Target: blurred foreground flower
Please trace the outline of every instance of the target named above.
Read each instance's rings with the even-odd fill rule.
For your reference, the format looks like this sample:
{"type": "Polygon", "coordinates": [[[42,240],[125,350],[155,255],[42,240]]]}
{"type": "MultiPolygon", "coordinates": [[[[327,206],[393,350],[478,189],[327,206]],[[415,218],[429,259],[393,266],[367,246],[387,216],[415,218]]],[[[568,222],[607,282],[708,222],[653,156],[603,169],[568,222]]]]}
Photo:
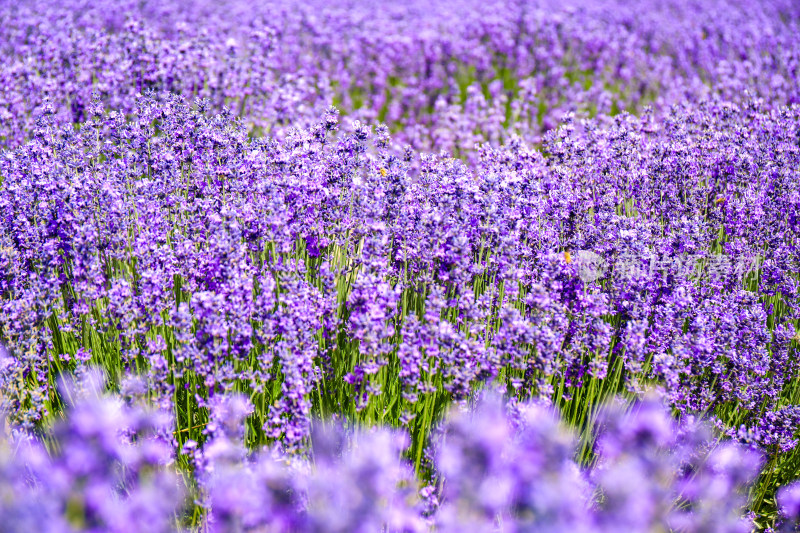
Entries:
{"type": "MultiPolygon", "coordinates": [[[[453,409],[440,426],[433,456],[433,485],[421,488],[410,462],[403,457],[410,441],[403,432],[386,428],[350,429],[335,421],[315,421],[311,432],[312,450],[308,458],[267,449],[251,453],[244,447],[245,419],[253,411],[248,398],[232,395],[217,395],[210,400],[205,442],[183,446],[191,455],[205,513],[202,529],[217,532],[498,532],[649,532],[670,530],[692,532],[747,532],[754,526],[746,513],[746,491],[758,474],[762,456],[746,446],[716,439],[709,426],[690,418],[678,423],[655,397],[628,406],[615,402],[598,412],[593,466],[583,469],[576,461],[578,440],[552,409],[536,403],[505,403],[500,396],[488,393],[478,398],[473,408],[453,409]]],[[[92,372],[62,391],[69,404],[67,420],[54,425],[48,453],[39,441],[17,433],[0,438],[0,531],[112,531],[116,532],[167,531],[184,529],[185,492],[171,465],[170,419],[100,394],[103,382],[92,372]]],[[[792,531],[800,514],[799,484],[782,488],[777,498],[784,520],[781,531],[792,531]]]]}
{"type": "Polygon", "coordinates": [[[164,437],[171,428],[171,420],[162,413],[127,406],[119,399],[102,394],[103,381],[98,372],[88,372],[81,379],[61,384],[61,396],[67,400],[66,419],[55,424],[51,439],[37,440],[18,433],[0,436],[0,531],[18,532],[29,531],[103,531],[124,533],[172,531],[184,504],[184,488],[174,469],[164,468],[171,463],[172,445],[164,437]]]}

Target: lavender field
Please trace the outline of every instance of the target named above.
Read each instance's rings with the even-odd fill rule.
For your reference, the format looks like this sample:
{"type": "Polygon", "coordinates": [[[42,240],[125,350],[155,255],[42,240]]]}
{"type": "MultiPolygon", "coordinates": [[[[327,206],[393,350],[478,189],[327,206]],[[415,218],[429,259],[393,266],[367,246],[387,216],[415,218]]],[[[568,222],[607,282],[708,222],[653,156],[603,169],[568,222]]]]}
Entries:
{"type": "Polygon", "coordinates": [[[0,0],[0,532],[61,532],[711,533],[800,531],[800,5],[796,0],[476,0],[380,2],[373,0],[0,0]]]}

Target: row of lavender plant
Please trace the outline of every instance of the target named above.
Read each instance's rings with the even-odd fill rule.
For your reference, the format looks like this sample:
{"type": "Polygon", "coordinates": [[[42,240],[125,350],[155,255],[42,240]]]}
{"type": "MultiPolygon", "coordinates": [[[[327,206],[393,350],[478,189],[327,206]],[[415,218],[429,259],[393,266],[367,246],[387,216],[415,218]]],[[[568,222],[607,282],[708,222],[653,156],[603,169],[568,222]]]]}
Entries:
{"type": "MultiPolygon", "coordinates": [[[[201,523],[205,505],[228,527],[257,528],[284,512],[263,503],[290,491],[300,499],[286,504],[286,529],[319,529],[336,518],[309,510],[338,495],[334,478],[369,487],[340,469],[357,468],[358,456],[331,463],[310,475],[237,462],[243,452],[223,447],[212,412],[233,393],[246,397],[246,446],[274,445],[283,458],[312,453],[315,415],[362,425],[391,425],[409,432],[408,462],[422,480],[458,477],[430,448],[431,436],[451,401],[464,402],[487,383],[500,383],[510,401],[553,403],[580,436],[577,448],[559,448],[585,465],[603,459],[596,440],[600,405],[613,394],[636,396],[657,383],[679,417],[707,416],[722,434],[765,452],[765,464],[748,504],[762,527],[777,517],[775,490],[796,477],[800,464],[797,308],[800,140],[797,101],[798,12],[792,2],[577,4],[572,8],[508,1],[489,4],[466,2],[432,10],[422,3],[377,10],[368,5],[208,3],[9,5],[0,10],[0,45],[9,61],[0,71],[3,152],[0,173],[0,402],[12,427],[40,434],[70,403],[54,386],[59,376],[101,365],[113,390],[130,388],[174,419],[127,426],[160,435],[200,495],[192,522],[201,523]],[[256,486],[286,480],[285,488],[241,504],[214,497],[204,473],[217,452],[229,458],[230,481],[256,486]],[[403,149],[404,143],[462,154],[468,162],[403,149]],[[349,115],[342,132],[330,100],[349,115]]],[[[153,451],[152,459],[133,459],[155,490],[99,512],[69,491],[73,470],[45,492],[52,508],[41,516],[65,517],[67,528],[114,528],[91,513],[171,517],[185,502],[167,472],[150,477],[150,464],[165,462],[153,451]]],[[[504,502],[480,502],[481,516],[460,512],[478,502],[467,485],[448,494],[447,484],[424,492],[446,498],[442,512],[401,509],[398,520],[435,516],[421,526],[456,530],[468,524],[525,529],[530,501],[511,511],[504,502]]],[[[694,513],[682,518],[659,498],[674,498],[676,487],[653,497],[652,522],[690,529],[728,517],[738,529],[739,491],[759,467],[735,471],[719,466],[724,488],[685,503],[694,513]]],[[[612,504],[599,497],[591,511],[552,510],[554,525],[601,529],[612,504]]],[[[557,475],[544,469],[510,481],[512,462],[490,475],[488,495],[557,475]]],[[[365,529],[382,522],[402,530],[385,511],[366,506],[365,529]]],[[[122,453],[97,468],[138,469],[122,453]]],[[[1,464],[24,471],[41,456],[34,454],[1,464]]],[[[72,466],[87,450],[76,444],[62,459],[72,466]]],[[[406,468],[381,456],[387,477],[406,468]]],[[[396,481],[409,484],[404,473],[374,489],[378,497],[396,481]]],[[[57,434],[51,462],[38,460],[43,470],[59,464],[57,434]]],[[[102,503],[109,491],[101,487],[91,497],[102,503]]],[[[341,531],[354,529],[345,512],[341,531]]],[[[600,494],[615,490],[594,480],[600,494]]],[[[108,443],[120,424],[109,422],[108,443]]],[[[477,454],[470,440],[462,453],[477,454]]]]}
{"type": "Polygon", "coordinates": [[[490,2],[467,0],[432,6],[427,2],[410,2],[375,9],[371,2],[179,2],[75,2],[11,2],[0,11],[0,44],[6,64],[0,73],[0,137],[5,146],[17,146],[25,140],[47,99],[54,103],[60,122],[83,122],[93,92],[119,113],[134,112],[136,95],[149,89],[205,98],[217,112],[226,104],[257,134],[280,134],[288,126],[309,127],[333,100],[342,112],[362,121],[389,123],[399,143],[471,157],[476,141],[506,142],[512,132],[535,144],[569,112],[604,117],[623,111],[639,112],[650,103],[660,117],[674,103],[716,95],[726,101],[742,102],[749,95],[762,98],[768,106],[798,102],[798,11],[795,2],[779,0],[757,3],[728,0],[698,3],[684,0],[624,2],[577,1],[572,4],[503,0],[490,2]]]}
{"type": "MultiPolygon", "coordinates": [[[[746,490],[753,482],[763,460],[760,454],[740,444],[719,442],[705,424],[689,419],[679,425],[654,397],[639,404],[632,411],[617,405],[604,408],[598,420],[597,462],[591,469],[583,469],[575,463],[576,439],[551,410],[534,403],[517,403],[508,409],[496,394],[478,396],[474,408],[453,409],[437,434],[434,456],[436,475],[432,484],[421,487],[401,453],[408,444],[407,434],[386,428],[348,431],[338,424],[315,423],[311,461],[264,449],[250,455],[243,445],[244,419],[254,408],[243,396],[214,396],[205,449],[192,448],[197,485],[191,490],[171,466],[170,442],[174,443],[170,419],[141,405],[141,384],[127,382],[125,398],[103,396],[100,375],[90,370],[73,386],[61,389],[69,399],[67,420],[59,422],[44,442],[24,435],[0,436],[0,508],[4,531],[78,532],[87,531],[141,532],[186,530],[190,492],[207,512],[200,521],[203,531],[371,532],[552,531],[604,532],[609,531],[651,532],[660,530],[746,532],[753,528],[752,516],[742,516],[746,490]]],[[[774,531],[795,531],[800,522],[800,481],[781,489],[778,496],[780,514],[774,531]]]]}
{"type": "Polygon", "coordinates": [[[62,410],[63,400],[53,386],[59,374],[102,365],[116,389],[126,376],[144,375],[148,400],[174,414],[177,446],[203,442],[210,402],[220,393],[243,393],[255,407],[247,425],[246,444],[277,443],[287,454],[307,451],[313,416],[339,416],[360,424],[388,424],[408,429],[413,442],[408,457],[423,478],[432,472],[426,445],[432,429],[450,402],[464,400],[489,381],[503,384],[510,398],[552,401],[582,436],[579,460],[591,462],[597,407],[613,393],[636,394],[658,382],[675,413],[708,415],[726,435],[766,450],[769,461],[752,503],[757,512],[772,513],[772,493],[796,475],[800,392],[797,355],[800,108],[762,112],[756,106],[710,105],[674,108],[664,124],[623,114],[608,128],[569,123],[544,139],[543,154],[515,140],[503,148],[484,147],[475,169],[453,159],[409,152],[403,159],[392,154],[387,129],[354,124],[353,133],[337,133],[337,113],[332,109],[310,130],[290,130],[283,141],[254,138],[231,115],[206,116],[206,102],[189,105],[174,95],[140,97],[135,115],[127,118],[92,101],[83,127],[57,127],[49,114],[39,118],[31,143],[5,155],[0,166],[0,293],[4,294],[0,321],[6,350],[0,365],[3,405],[15,425],[32,430],[62,410]]]}

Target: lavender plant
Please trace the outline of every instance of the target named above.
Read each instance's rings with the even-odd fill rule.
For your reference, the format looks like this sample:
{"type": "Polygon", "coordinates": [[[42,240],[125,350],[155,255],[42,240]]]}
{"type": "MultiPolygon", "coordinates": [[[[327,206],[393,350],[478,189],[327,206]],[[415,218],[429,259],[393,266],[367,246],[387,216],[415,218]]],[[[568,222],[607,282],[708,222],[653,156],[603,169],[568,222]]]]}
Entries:
{"type": "MultiPolygon", "coordinates": [[[[794,528],[793,480],[800,469],[798,347],[800,109],[797,100],[798,11],[792,2],[635,3],[577,2],[571,6],[505,0],[487,4],[465,1],[432,9],[415,2],[375,11],[368,3],[218,3],[17,3],[0,6],[0,46],[9,61],[1,68],[0,243],[0,408],[19,437],[44,435],[65,414],[71,423],[105,414],[80,415],[56,386],[59,379],[99,366],[108,378],[108,390],[172,417],[157,423],[196,502],[187,523],[165,519],[183,504],[178,492],[151,519],[167,528],[202,523],[220,530],[464,529],[606,529],[621,523],[635,531],[662,526],[691,531],[722,524],[730,531],[746,528],[740,510],[747,504],[757,527],[794,528]],[[456,448],[431,442],[445,413],[490,386],[501,386],[510,405],[550,404],[579,436],[552,440],[558,424],[534,408],[531,434],[523,418],[507,426],[499,405],[480,409],[470,422],[447,421],[456,448]],[[657,385],[682,427],[660,413],[641,420],[599,409],[612,395],[634,400],[657,385]],[[426,485],[418,502],[406,488],[415,484],[405,460],[426,485]],[[764,455],[731,445],[703,448],[720,434],[764,455]],[[630,493],[621,481],[629,474],[651,489],[630,493]],[[623,441],[642,437],[649,451],[627,449],[623,441]],[[250,500],[237,501],[236,483],[252,488],[250,500]],[[346,428],[319,433],[315,418],[346,428]],[[716,433],[693,426],[694,419],[709,420],[716,433]],[[547,491],[572,491],[578,500],[568,501],[547,491]],[[471,481],[458,478],[468,468],[479,469],[471,481]],[[345,445],[342,431],[361,435],[345,445]]],[[[57,526],[110,528],[103,487],[79,501],[35,490],[28,500],[57,526]]],[[[7,459],[13,491],[25,491],[20,467],[7,459]]],[[[142,520],[135,497],[113,508],[142,520]]],[[[36,443],[20,462],[49,463],[36,443]]],[[[102,464],[126,462],[104,448],[102,464]]],[[[75,427],[76,443],[96,438],[75,427]]],[[[106,441],[123,426],[109,420],[106,441]]],[[[22,525],[32,514],[14,505],[22,525]]],[[[55,442],[73,442],[55,430],[55,442]]]]}

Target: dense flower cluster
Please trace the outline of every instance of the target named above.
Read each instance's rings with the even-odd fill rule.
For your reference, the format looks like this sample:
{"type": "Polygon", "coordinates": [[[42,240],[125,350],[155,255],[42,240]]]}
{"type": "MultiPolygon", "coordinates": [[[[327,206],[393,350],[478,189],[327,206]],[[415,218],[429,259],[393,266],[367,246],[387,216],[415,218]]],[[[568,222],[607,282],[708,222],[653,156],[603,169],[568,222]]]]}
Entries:
{"type": "Polygon", "coordinates": [[[506,141],[513,132],[534,143],[571,111],[602,118],[623,111],[641,111],[648,103],[663,113],[674,102],[716,96],[728,101],[742,101],[748,92],[773,104],[798,103],[798,42],[800,9],[790,0],[743,2],[739,0],[599,1],[461,0],[435,6],[420,0],[376,8],[370,0],[350,2],[306,1],[193,0],[89,2],[48,0],[41,2],[13,2],[0,12],[0,41],[6,65],[0,72],[0,139],[14,147],[25,140],[46,100],[54,102],[61,122],[84,122],[92,94],[100,95],[107,106],[125,114],[134,111],[136,95],[149,89],[205,98],[218,112],[226,104],[254,130],[278,134],[289,125],[305,127],[314,122],[331,100],[358,120],[391,124],[399,141],[419,147],[468,154],[477,141],[506,141]]]}
{"type": "Polygon", "coordinates": [[[266,434],[293,446],[306,436],[312,407],[384,412],[388,387],[400,387],[403,399],[394,408],[411,409],[427,395],[465,398],[473,386],[498,375],[521,395],[558,399],[599,380],[636,390],[643,378],[663,382],[673,406],[684,412],[736,413],[737,423],[755,443],[794,449],[798,409],[783,400],[797,380],[793,323],[797,318],[797,215],[800,114],[796,107],[765,114],[756,109],[708,106],[693,111],[676,108],[663,128],[627,115],[609,129],[564,127],[546,140],[547,159],[517,143],[505,148],[485,148],[475,172],[452,159],[421,156],[419,175],[410,175],[407,163],[388,153],[380,136],[370,144],[366,128],[333,138],[334,114],[310,130],[292,132],[283,143],[248,139],[245,130],[221,114],[211,119],[174,97],[143,98],[132,121],[90,105],[93,118],[77,131],[49,126],[43,116],[33,140],[1,162],[6,183],[0,195],[6,304],[0,317],[12,357],[4,366],[5,402],[12,402],[20,422],[34,421],[46,410],[49,367],[76,368],[88,360],[121,372],[148,372],[153,399],[165,405],[242,385],[267,403],[261,413],[266,434]],[[583,256],[570,250],[589,250],[602,260],[590,282],[582,280],[583,256]],[[622,256],[640,264],[633,276],[613,271],[622,256]],[[703,258],[688,269],[680,260],[687,255],[703,258]],[[727,268],[704,269],[721,255],[727,268]],[[35,375],[39,390],[22,381],[35,375]]]}
{"type": "Polygon", "coordinates": [[[3,158],[2,223],[5,304],[1,316],[6,345],[2,373],[5,406],[19,424],[29,427],[54,408],[50,373],[99,363],[117,375],[146,374],[148,397],[177,416],[181,445],[201,441],[206,412],[219,392],[244,389],[253,400],[251,444],[276,439],[288,452],[306,447],[313,413],[346,413],[366,421],[400,420],[416,438],[416,465],[420,466],[425,436],[448,399],[461,400],[485,380],[500,379],[517,398],[534,397],[564,405],[588,394],[590,405],[571,419],[581,425],[604,393],[638,389],[653,379],[663,384],[669,403],[683,413],[708,412],[730,436],[782,452],[795,449],[800,411],[791,401],[798,383],[796,354],[798,187],[800,110],[790,107],[766,114],[755,107],[707,106],[674,109],[664,127],[626,115],[608,129],[568,124],[546,140],[547,158],[517,142],[505,148],[484,148],[476,171],[452,159],[421,155],[419,173],[387,151],[385,133],[358,126],[352,134],[336,135],[337,114],[330,112],[312,129],[291,131],[284,142],[249,138],[241,125],[224,114],[206,118],[203,100],[191,107],[176,97],[140,98],[136,116],[129,120],[92,102],[89,121],[78,130],[57,128],[43,115],[31,142],[3,158]],[[616,274],[622,256],[639,264],[633,273],[616,274]],[[705,269],[720,254],[725,268],[705,269]],[[680,259],[690,254],[696,261],[689,269],[680,259]]]}
{"type": "Polygon", "coordinates": [[[127,530],[203,527],[219,531],[656,531],[747,531],[753,526],[791,532],[800,519],[797,464],[800,458],[800,8],[792,1],[663,2],[466,0],[434,6],[415,1],[376,10],[370,1],[169,1],[0,3],[0,244],[0,407],[10,430],[0,445],[0,529],[127,530]],[[657,387],[674,418],[650,400],[632,410],[600,407],[615,395],[634,401],[657,387]],[[478,391],[499,386],[505,399],[477,401],[478,391]],[[59,391],[57,380],[72,375],[89,377],[59,391]],[[91,376],[94,366],[103,369],[108,385],[91,376]]]}

